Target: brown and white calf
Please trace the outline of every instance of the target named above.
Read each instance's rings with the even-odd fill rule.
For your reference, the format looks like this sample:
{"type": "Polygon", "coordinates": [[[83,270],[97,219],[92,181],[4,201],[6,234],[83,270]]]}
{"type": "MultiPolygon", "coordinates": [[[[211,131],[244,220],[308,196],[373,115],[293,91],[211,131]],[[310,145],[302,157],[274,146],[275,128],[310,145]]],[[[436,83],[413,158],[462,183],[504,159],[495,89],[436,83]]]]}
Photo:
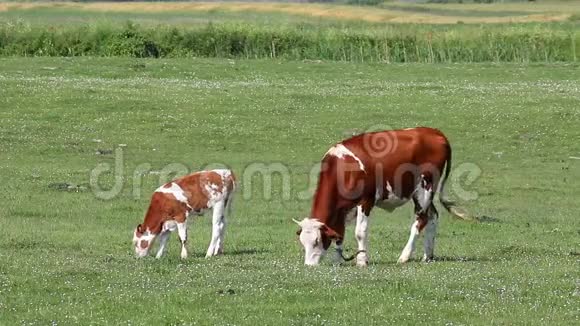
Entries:
{"type": "Polygon", "coordinates": [[[358,243],[358,250],[356,254],[357,265],[365,267],[368,263],[368,250],[367,245],[369,223],[368,219],[372,209],[377,206],[390,212],[412,199],[414,206],[415,220],[411,228],[409,239],[399,258],[400,263],[408,262],[413,252],[418,235],[425,229],[424,251],[424,260],[433,260],[434,244],[438,215],[433,200],[436,191],[440,191],[440,201],[445,208],[456,217],[466,219],[466,215],[459,213],[453,203],[444,198],[443,189],[451,168],[451,148],[447,139],[439,130],[421,127],[402,130],[382,131],[358,135],[340,142],[328,150],[323,159],[317,187],[309,217],[297,222],[301,228],[298,233],[305,250],[305,265],[317,265],[329,247],[332,241],[336,242],[339,260],[342,255],[342,244],[347,219],[356,213],[355,237],[358,243]]]}
{"type": "Polygon", "coordinates": [[[147,255],[154,241],[158,236],[160,243],[156,258],[160,258],[164,253],[171,232],[177,230],[181,243],[181,258],[185,259],[187,255],[186,243],[187,239],[187,218],[196,215],[202,215],[206,210],[211,208],[213,212],[212,226],[212,235],[206,257],[210,257],[223,253],[223,245],[226,222],[226,214],[229,213],[235,187],[235,176],[231,170],[222,169],[197,172],[172,181],[158,188],[154,193],[143,223],[138,225],[134,231],[133,242],[137,257],[143,257],[147,255]]]}

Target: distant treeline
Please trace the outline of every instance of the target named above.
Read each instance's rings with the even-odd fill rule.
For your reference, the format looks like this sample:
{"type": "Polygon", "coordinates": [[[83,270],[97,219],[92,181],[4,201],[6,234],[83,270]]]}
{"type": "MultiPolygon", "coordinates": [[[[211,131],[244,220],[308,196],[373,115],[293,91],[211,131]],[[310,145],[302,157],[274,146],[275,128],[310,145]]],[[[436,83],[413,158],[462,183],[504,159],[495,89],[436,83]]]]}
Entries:
{"type": "MultiPolygon", "coordinates": [[[[330,3],[347,4],[370,5],[376,5],[384,3],[393,2],[415,3],[419,4],[432,3],[454,3],[459,4],[466,3],[506,3],[529,2],[536,2],[536,0],[408,0],[404,1],[374,0],[38,0],[38,2],[79,2],[83,3],[98,2],[269,2],[292,3],[330,3]]],[[[35,2],[35,0],[7,0],[5,1],[18,2],[35,2]]],[[[575,0],[559,0],[562,1],[577,1],[575,0]]]]}
{"type": "Polygon", "coordinates": [[[219,25],[209,24],[190,28],[170,26],[141,26],[130,23],[123,25],[102,24],[74,25],[66,27],[52,28],[26,25],[21,23],[2,23],[0,27],[0,56],[113,56],[136,57],[212,57],[235,58],[278,58],[294,60],[311,59],[362,62],[422,62],[426,63],[449,62],[541,62],[576,61],[580,50],[580,34],[573,25],[503,25],[473,26],[465,24],[445,27],[394,25],[371,29],[329,28],[295,25],[277,27],[253,25],[219,25]]]}

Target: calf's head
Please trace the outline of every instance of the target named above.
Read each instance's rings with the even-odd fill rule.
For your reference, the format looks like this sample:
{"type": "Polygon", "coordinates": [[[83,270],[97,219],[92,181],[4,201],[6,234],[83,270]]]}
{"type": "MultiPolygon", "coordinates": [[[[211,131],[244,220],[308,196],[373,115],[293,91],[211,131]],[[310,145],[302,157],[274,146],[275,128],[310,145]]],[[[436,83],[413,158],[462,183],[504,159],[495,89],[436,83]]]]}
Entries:
{"type": "Polygon", "coordinates": [[[299,235],[300,241],[304,248],[305,252],[305,258],[304,263],[311,266],[318,265],[329,247],[333,239],[337,239],[339,236],[336,232],[323,223],[315,219],[306,218],[301,221],[294,220],[300,227],[296,234],[299,235]]]}
{"type": "Polygon", "coordinates": [[[155,239],[156,235],[149,230],[144,228],[140,223],[134,231],[133,240],[134,249],[137,257],[140,258],[147,256],[150,248],[151,248],[152,244],[155,239]]]}

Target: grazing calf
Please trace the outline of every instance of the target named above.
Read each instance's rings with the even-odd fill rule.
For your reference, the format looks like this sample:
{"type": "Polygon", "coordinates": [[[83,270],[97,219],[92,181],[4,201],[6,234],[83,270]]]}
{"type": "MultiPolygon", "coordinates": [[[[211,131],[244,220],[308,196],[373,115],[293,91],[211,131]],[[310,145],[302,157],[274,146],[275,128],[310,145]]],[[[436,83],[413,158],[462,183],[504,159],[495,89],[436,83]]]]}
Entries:
{"type": "Polygon", "coordinates": [[[357,260],[357,265],[365,267],[368,263],[368,240],[369,216],[372,209],[377,206],[390,212],[412,199],[414,206],[415,220],[411,227],[410,237],[399,258],[400,263],[407,262],[413,253],[418,235],[425,229],[424,260],[428,261],[433,259],[434,245],[438,214],[433,202],[436,191],[440,190],[440,201],[445,208],[456,217],[466,219],[466,215],[459,213],[453,203],[444,198],[443,189],[451,168],[451,147],[445,136],[439,130],[428,128],[413,128],[402,130],[385,131],[362,134],[343,141],[330,148],[323,158],[317,188],[315,193],[310,216],[300,221],[294,220],[300,227],[298,233],[305,250],[305,265],[317,265],[329,247],[332,241],[336,242],[339,259],[345,259],[342,254],[342,245],[347,217],[356,214],[356,225],[355,234],[358,245],[358,251],[354,256],[357,260]]]}
{"type": "Polygon", "coordinates": [[[160,258],[164,253],[171,232],[177,230],[181,243],[181,259],[187,258],[186,242],[187,238],[187,217],[194,215],[202,215],[206,209],[212,208],[213,212],[212,226],[212,235],[206,257],[210,257],[223,253],[223,245],[226,222],[226,215],[229,211],[235,187],[235,176],[231,170],[220,169],[216,170],[197,172],[172,181],[158,188],[154,193],[143,223],[138,225],[134,232],[133,241],[137,257],[143,257],[147,255],[155,239],[159,237],[160,243],[156,258],[160,258]]]}

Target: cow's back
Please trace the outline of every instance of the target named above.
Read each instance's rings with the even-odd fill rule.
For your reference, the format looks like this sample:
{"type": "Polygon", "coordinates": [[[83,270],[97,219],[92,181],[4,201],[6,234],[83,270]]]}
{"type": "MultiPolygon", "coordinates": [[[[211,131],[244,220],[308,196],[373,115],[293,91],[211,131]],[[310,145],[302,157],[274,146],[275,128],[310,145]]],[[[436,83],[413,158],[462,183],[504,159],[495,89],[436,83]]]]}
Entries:
{"type": "Polygon", "coordinates": [[[442,132],[433,128],[421,127],[407,129],[383,131],[361,134],[345,140],[340,143],[349,149],[366,164],[373,164],[377,162],[396,165],[406,163],[416,163],[425,161],[432,154],[440,151],[448,146],[448,140],[442,132]]]}
{"type": "Polygon", "coordinates": [[[389,185],[398,196],[407,197],[414,191],[416,180],[421,174],[440,174],[450,153],[448,140],[440,130],[424,127],[407,129],[382,131],[358,135],[345,140],[334,146],[341,145],[348,149],[353,155],[352,157],[330,157],[326,155],[323,161],[327,163],[331,171],[326,178],[330,178],[334,175],[343,178],[343,193],[349,194],[355,194],[361,190],[357,184],[362,184],[364,188],[360,197],[366,197],[375,196],[378,188],[383,189],[389,185]],[[357,170],[357,164],[361,168],[357,170]]]}

